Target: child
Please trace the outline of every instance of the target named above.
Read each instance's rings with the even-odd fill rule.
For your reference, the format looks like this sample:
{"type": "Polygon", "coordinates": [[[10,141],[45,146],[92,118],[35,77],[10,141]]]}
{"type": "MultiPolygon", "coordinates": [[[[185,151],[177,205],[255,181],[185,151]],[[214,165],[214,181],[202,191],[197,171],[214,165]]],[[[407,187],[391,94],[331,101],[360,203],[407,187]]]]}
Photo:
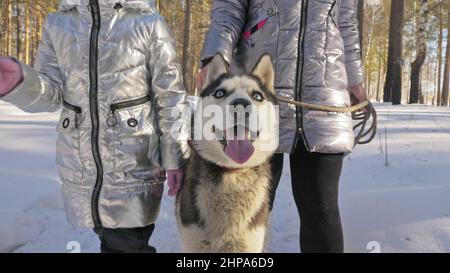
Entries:
{"type": "Polygon", "coordinates": [[[168,29],[163,19],[156,11],[152,0],[61,0],[59,11],[49,15],[45,24],[34,70],[9,58],[0,58],[0,95],[2,100],[11,103],[28,112],[51,112],[63,107],[58,126],[57,160],[67,217],[75,227],[93,227],[101,239],[101,252],[155,252],[154,248],[148,245],[159,210],[165,179],[163,170],[167,170],[167,177],[170,195],[175,195],[179,190],[182,177],[180,169],[189,155],[187,141],[175,139],[172,135],[173,127],[180,133],[187,127],[186,93],[183,87],[181,70],[176,58],[176,52],[168,29]]]}

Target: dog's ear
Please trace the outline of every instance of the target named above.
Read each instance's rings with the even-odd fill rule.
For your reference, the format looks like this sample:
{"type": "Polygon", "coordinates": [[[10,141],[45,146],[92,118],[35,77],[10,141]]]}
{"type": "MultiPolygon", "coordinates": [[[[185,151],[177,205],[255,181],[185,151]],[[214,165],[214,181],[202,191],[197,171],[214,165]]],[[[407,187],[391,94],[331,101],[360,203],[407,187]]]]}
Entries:
{"type": "Polygon", "coordinates": [[[274,69],[271,59],[270,55],[266,54],[265,54],[261,56],[254,68],[252,72],[252,75],[257,77],[264,85],[269,91],[273,93],[274,91],[275,72],[274,69]]]}
{"type": "Polygon", "coordinates": [[[216,54],[215,56],[207,66],[207,73],[205,82],[204,86],[206,87],[208,86],[222,75],[227,73],[229,72],[228,65],[224,58],[221,54],[216,54]]]}

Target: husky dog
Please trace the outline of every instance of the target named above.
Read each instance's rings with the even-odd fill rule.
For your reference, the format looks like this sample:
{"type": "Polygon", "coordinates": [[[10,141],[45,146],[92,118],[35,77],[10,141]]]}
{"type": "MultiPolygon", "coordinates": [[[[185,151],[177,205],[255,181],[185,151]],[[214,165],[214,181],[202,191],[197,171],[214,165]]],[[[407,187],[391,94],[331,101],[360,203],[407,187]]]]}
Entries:
{"type": "Polygon", "coordinates": [[[271,186],[271,176],[269,160],[278,146],[278,115],[276,101],[274,95],[274,70],[269,55],[263,55],[250,74],[234,75],[229,72],[226,63],[221,55],[216,55],[208,66],[205,88],[202,92],[199,106],[193,117],[194,136],[191,142],[192,155],[185,167],[185,176],[183,186],[177,198],[176,209],[178,225],[184,249],[189,252],[250,252],[254,253],[263,251],[268,217],[268,193],[271,186]],[[211,122],[211,114],[208,108],[218,110],[214,115],[215,122],[211,122]],[[218,117],[218,113],[222,113],[225,117],[218,117]],[[204,137],[209,133],[212,137],[204,137]]]}

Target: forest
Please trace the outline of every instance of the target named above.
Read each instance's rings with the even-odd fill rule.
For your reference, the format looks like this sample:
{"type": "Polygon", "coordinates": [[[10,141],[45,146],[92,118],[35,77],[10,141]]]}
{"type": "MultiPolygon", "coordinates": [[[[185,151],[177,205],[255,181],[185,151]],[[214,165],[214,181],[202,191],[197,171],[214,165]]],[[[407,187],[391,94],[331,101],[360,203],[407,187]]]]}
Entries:
{"type": "MultiPolygon", "coordinates": [[[[358,18],[361,36],[362,55],[366,76],[365,88],[371,100],[379,102],[391,102],[395,104],[417,103],[441,106],[449,106],[450,46],[448,42],[448,32],[450,25],[450,0],[358,0],[358,18]]],[[[199,68],[199,56],[202,49],[204,36],[209,26],[212,0],[156,0],[157,8],[165,18],[174,35],[178,52],[183,67],[186,87],[191,94],[196,94],[195,78],[199,68]]],[[[0,56],[13,56],[28,64],[33,65],[40,38],[42,25],[48,13],[57,11],[59,0],[0,0],[0,56]]]]}

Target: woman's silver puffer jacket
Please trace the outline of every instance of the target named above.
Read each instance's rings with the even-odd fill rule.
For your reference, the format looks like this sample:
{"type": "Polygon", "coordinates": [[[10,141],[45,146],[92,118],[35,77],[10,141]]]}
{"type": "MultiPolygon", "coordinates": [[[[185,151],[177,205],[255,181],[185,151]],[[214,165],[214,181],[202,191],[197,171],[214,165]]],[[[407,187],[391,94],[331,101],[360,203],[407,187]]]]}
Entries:
{"type": "MultiPolygon", "coordinates": [[[[263,53],[269,53],[274,61],[276,68],[276,80],[275,84],[277,95],[316,104],[341,107],[350,105],[350,99],[346,88],[363,82],[363,71],[360,56],[359,38],[356,14],[356,0],[213,0],[212,23],[206,38],[202,56],[203,61],[219,53],[223,54],[227,61],[244,65],[250,71],[263,53]]],[[[280,111],[280,152],[292,152],[298,137],[302,138],[310,151],[325,153],[348,153],[353,149],[354,139],[350,114],[342,114],[297,110],[293,107],[282,103],[280,111]]]]}
{"type": "Polygon", "coordinates": [[[75,226],[121,228],[146,226],[154,222],[158,213],[165,180],[163,169],[179,169],[188,156],[188,142],[173,139],[172,133],[186,133],[188,115],[185,90],[183,86],[181,69],[177,61],[176,53],[171,35],[163,19],[155,10],[153,1],[139,0],[62,0],[59,11],[48,16],[43,31],[43,36],[34,70],[23,64],[24,82],[9,94],[2,98],[28,112],[51,112],[63,107],[58,127],[57,162],[61,179],[66,211],[70,222],[75,226]]]}

